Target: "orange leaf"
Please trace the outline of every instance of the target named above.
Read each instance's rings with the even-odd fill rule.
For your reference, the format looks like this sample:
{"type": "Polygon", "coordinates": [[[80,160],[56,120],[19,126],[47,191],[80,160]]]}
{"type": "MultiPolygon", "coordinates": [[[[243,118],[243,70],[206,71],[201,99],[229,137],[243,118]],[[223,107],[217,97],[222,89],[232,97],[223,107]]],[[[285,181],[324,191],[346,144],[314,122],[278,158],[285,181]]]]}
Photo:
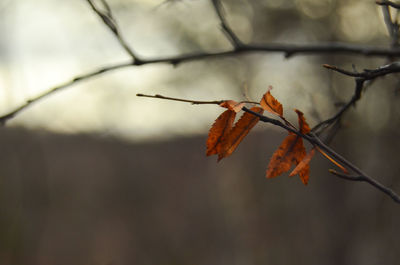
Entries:
{"type": "Polygon", "coordinates": [[[227,136],[231,129],[234,121],[235,120],[236,112],[232,110],[229,109],[225,111],[216,119],[209,132],[209,135],[206,144],[207,148],[206,155],[209,156],[215,154],[219,154],[221,151],[221,144],[224,138],[227,136]]]}
{"type": "Polygon", "coordinates": [[[228,100],[223,102],[219,105],[222,107],[228,108],[228,109],[236,112],[236,113],[238,112],[244,107],[245,103],[239,103],[235,101],[231,100],[228,100]]]}
{"type": "Polygon", "coordinates": [[[283,113],[283,108],[282,104],[271,95],[270,91],[272,88],[271,86],[266,93],[263,96],[260,102],[260,104],[264,110],[268,111],[274,114],[282,117],[283,113]]]}
{"type": "Polygon", "coordinates": [[[266,178],[272,178],[280,175],[286,172],[290,169],[293,164],[298,165],[303,158],[307,154],[303,144],[302,138],[293,133],[289,133],[289,135],[287,136],[273,155],[269,163],[266,174],[266,178]]]}
{"type": "MultiPolygon", "coordinates": [[[[219,160],[232,154],[237,147],[244,138],[249,132],[257,123],[259,120],[259,118],[251,113],[245,112],[242,116],[237,122],[227,137],[224,137],[221,150],[219,154],[218,160],[219,160]]],[[[257,107],[253,107],[249,110],[262,114],[264,109],[257,107]]]]}
{"type": "MultiPolygon", "coordinates": [[[[266,178],[270,178],[278,176],[286,172],[290,169],[293,164],[297,166],[306,158],[306,150],[304,146],[303,141],[301,137],[293,133],[289,132],[289,134],[284,140],[278,149],[273,155],[269,163],[266,174],[266,178]]],[[[299,110],[295,110],[298,116],[299,129],[301,133],[306,134],[310,132],[310,128],[306,121],[303,113],[299,110]]],[[[309,176],[309,167],[307,163],[299,169],[297,173],[293,174],[293,171],[290,175],[300,174],[299,175],[301,179],[304,184],[307,184],[309,176]]]]}
{"type": "Polygon", "coordinates": [[[315,153],[315,149],[313,148],[301,161],[290,174],[289,176],[291,177],[297,174],[299,174],[300,177],[303,183],[303,184],[307,185],[309,177],[309,163],[314,155],[315,153]]]}
{"type": "Polygon", "coordinates": [[[295,111],[298,115],[298,117],[299,129],[302,134],[306,134],[310,132],[310,128],[308,124],[305,119],[304,114],[299,110],[295,109],[295,111]]]}

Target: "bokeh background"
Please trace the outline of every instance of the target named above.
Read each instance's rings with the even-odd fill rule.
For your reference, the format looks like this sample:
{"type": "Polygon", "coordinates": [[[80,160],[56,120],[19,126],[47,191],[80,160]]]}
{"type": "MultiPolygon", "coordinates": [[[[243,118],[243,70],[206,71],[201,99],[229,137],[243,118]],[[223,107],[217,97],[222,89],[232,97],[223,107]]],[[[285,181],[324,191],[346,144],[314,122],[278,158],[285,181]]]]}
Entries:
{"type": "MultiPolygon", "coordinates": [[[[330,175],[326,170],[334,166],[317,156],[312,163],[310,184],[305,188],[298,178],[284,176],[266,181],[264,174],[269,158],[287,133],[266,124],[259,124],[231,157],[218,163],[204,155],[207,129],[222,110],[215,106],[200,106],[135,97],[136,93],[158,94],[199,100],[242,99],[245,83],[250,97],[257,100],[271,84],[274,95],[284,104],[286,116],[293,120],[292,108],[302,109],[311,125],[334,114],[335,104],[350,99],[355,81],[320,67],[325,63],[351,69],[375,68],[388,62],[388,58],[380,58],[349,55],[299,55],[286,59],[282,53],[252,53],[232,57],[185,62],[174,67],[166,63],[121,69],[78,84],[49,97],[21,113],[0,130],[0,264],[311,264],[397,264],[400,260],[400,208],[391,199],[366,184],[349,182],[330,175]]],[[[0,8],[0,112],[5,113],[37,94],[86,72],[106,66],[129,61],[129,57],[85,1],[1,0],[0,8]]],[[[305,0],[245,1],[223,0],[228,22],[245,43],[276,43],[307,44],[339,41],[364,45],[389,46],[390,42],[380,10],[373,1],[305,0]]],[[[142,58],[155,58],[197,51],[221,51],[230,49],[230,44],[221,31],[210,1],[200,0],[163,1],[149,0],[108,0],[124,36],[142,58]]],[[[389,76],[373,82],[355,108],[346,115],[342,128],[332,143],[334,148],[372,176],[400,192],[399,172],[399,89],[397,76],[389,76]]]]}

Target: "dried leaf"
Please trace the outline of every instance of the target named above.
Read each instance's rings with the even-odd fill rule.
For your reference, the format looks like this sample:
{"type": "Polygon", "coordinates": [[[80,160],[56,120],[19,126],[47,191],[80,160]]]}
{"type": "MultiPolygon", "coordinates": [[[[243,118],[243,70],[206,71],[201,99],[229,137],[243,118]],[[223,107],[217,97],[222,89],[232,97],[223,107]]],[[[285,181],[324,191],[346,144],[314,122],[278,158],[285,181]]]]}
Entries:
{"type": "MultiPolygon", "coordinates": [[[[290,170],[291,166],[294,165],[298,166],[306,157],[306,150],[304,146],[303,141],[301,137],[295,134],[290,132],[288,136],[284,140],[278,149],[273,155],[267,168],[266,177],[270,178],[278,176],[290,170]]],[[[310,132],[310,128],[306,121],[303,113],[299,110],[295,110],[298,116],[299,129],[301,133],[306,134],[310,132]]],[[[299,168],[297,173],[290,173],[291,176],[298,174],[304,184],[307,184],[309,176],[309,167],[307,162],[305,165],[299,168]]]]}
{"type": "Polygon", "coordinates": [[[296,165],[300,163],[306,155],[306,151],[303,144],[302,138],[293,133],[289,133],[289,135],[287,136],[273,155],[269,163],[266,174],[266,178],[272,178],[280,175],[286,172],[290,169],[292,165],[296,165]]]}
{"type": "Polygon", "coordinates": [[[302,179],[303,184],[307,185],[309,177],[309,163],[314,155],[315,153],[315,148],[313,148],[301,161],[290,174],[289,176],[291,177],[297,174],[299,174],[301,181],[302,179]]]}
{"type": "Polygon", "coordinates": [[[264,94],[260,102],[260,104],[264,110],[268,111],[274,114],[282,117],[283,113],[283,108],[282,104],[271,95],[270,91],[272,88],[271,86],[268,91],[264,94]]]}
{"type": "Polygon", "coordinates": [[[303,112],[302,112],[299,110],[295,109],[296,114],[297,112],[298,117],[299,129],[302,134],[306,134],[310,132],[311,129],[310,128],[308,124],[305,119],[303,112]]]}
{"type": "Polygon", "coordinates": [[[246,103],[239,103],[235,101],[231,100],[228,100],[223,102],[219,105],[222,107],[227,108],[230,110],[237,112],[241,111],[245,104],[246,103]]]}
{"type": "MultiPolygon", "coordinates": [[[[244,138],[249,132],[257,123],[259,120],[259,118],[251,113],[245,112],[242,116],[236,123],[232,130],[230,132],[227,137],[224,138],[222,145],[221,151],[219,154],[218,160],[219,160],[232,154],[237,147],[244,138]]],[[[253,107],[249,110],[261,114],[263,113],[263,109],[259,107],[253,107]]]]}
{"type": "Polygon", "coordinates": [[[236,112],[229,109],[224,112],[216,119],[209,132],[208,138],[206,144],[207,149],[206,154],[208,156],[220,153],[223,139],[228,135],[231,130],[234,120],[235,120],[236,112]]]}

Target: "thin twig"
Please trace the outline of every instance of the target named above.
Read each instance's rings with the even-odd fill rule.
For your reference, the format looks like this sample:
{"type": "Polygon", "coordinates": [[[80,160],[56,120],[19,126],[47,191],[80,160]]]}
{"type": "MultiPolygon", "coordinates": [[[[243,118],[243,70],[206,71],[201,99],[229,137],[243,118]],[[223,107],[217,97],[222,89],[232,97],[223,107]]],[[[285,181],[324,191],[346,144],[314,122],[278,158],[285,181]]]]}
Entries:
{"type": "Polygon", "coordinates": [[[236,49],[240,49],[243,44],[230,27],[227,22],[223,13],[223,8],[221,3],[220,0],[211,0],[212,3],[216,13],[220,21],[221,26],[228,39],[230,40],[235,50],[236,49]]]}
{"type": "Polygon", "coordinates": [[[399,29],[398,25],[394,22],[392,20],[390,12],[388,5],[382,5],[382,11],[385,23],[388,31],[391,38],[391,43],[393,48],[394,47],[398,46],[398,35],[399,29]]]}
{"type": "Polygon", "coordinates": [[[362,78],[366,80],[371,80],[376,78],[379,77],[387,75],[387,74],[398,73],[400,72],[400,61],[398,61],[385,65],[381,66],[375,69],[366,69],[362,72],[349,71],[338,67],[326,64],[323,65],[323,67],[327,68],[340,73],[353,77],[357,77],[362,78]]]}
{"type": "Polygon", "coordinates": [[[400,203],[400,197],[391,189],[385,186],[373,179],[367,176],[363,175],[349,175],[338,172],[332,169],[329,169],[329,172],[334,175],[341,178],[352,181],[357,181],[366,182],[370,184],[388,195],[392,198],[395,202],[400,203]]]}
{"type": "Polygon", "coordinates": [[[330,118],[323,121],[316,125],[312,128],[312,132],[316,133],[318,135],[326,128],[340,119],[347,110],[352,106],[354,106],[357,101],[361,98],[361,94],[365,80],[360,78],[358,78],[354,81],[356,82],[355,89],[354,93],[351,99],[344,105],[339,109],[339,111],[330,118]]]}
{"type": "Polygon", "coordinates": [[[390,6],[397,9],[400,9],[400,4],[395,3],[391,1],[385,0],[376,0],[376,4],[381,5],[390,6]]]}
{"type": "Polygon", "coordinates": [[[339,172],[333,169],[329,169],[328,171],[332,174],[336,176],[347,180],[354,181],[363,181],[363,177],[360,175],[351,175],[339,172]]]}
{"type": "Polygon", "coordinates": [[[312,131],[317,134],[320,135],[325,129],[339,120],[340,120],[344,113],[348,111],[352,105],[353,107],[357,101],[361,98],[361,94],[365,86],[363,85],[367,82],[371,83],[371,81],[379,77],[394,73],[400,73],[400,62],[394,62],[371,70],[367,69],[362,72],[350,71],[342,69],[338,67],[326,64],[323,65],[324,67],[329,69],[343,74],[349,76],[354,77],[356,85],[355,86],[354,93],[351,99],[338,110],[332,117],[321,122],[313,127],[312,131]]]}
{"type": "Polygon", "coordinates": [[[324,67],[329,69],[343,74],[349,76],[354,77],[356,85],[355,86],[354,93],[351,99],[338,110],[332,117],[321,122],[313,127],[312,131],[317,134],[320,135],[324,129],[335,123],[336,121],[340,120],[344,113],[352,106],[361,98],[361,94],[365,86],[363,85],[367,82],[371,83],[371,81],[379,77],[394,73],[400,73],[400,62],[395,62],[370,70],[367,69],[362,72],[350,71],[342,69],[338,67],[326,64],[323,65],[324,67]]]}
{"type": "MultiPolygon", "coordinates": [[[[177,98],[164,96],[159,94],[154,95],[150,95],[138,93],[136,96],[141,97],[155,98],[162,99],[170,100],[174,101],[185,102],[190,103],[194,105],[207,104],[215,104],[219,105],[229,100],[208,101],[204,101],[192,100],[177,98]]],[[[257,102],[247,100],[245,101],[241,101],[237,103],[260,104],[257,102]]]]}
{"type": "Polygon", "coordinates": [[[123,63],[107,67],[102,68],[76,77],[71,80],[64,83],[60,84],[45,91],[40,94],[25,101],[24,103],[0,117],[0,124],[5,125],[6,122],[27,108],[43,99],[48,96],[61,90],[76,84],[79,82],[88,80],[96,76],[115,70],[130,66],[132,65],[132,61],[128,63],[123,63]]]}
{"type": "Polygon", "coordinates": [[[94,12],[101,18],[104,23],[111,31],[113,33],[120,44],[124,49],[130,56],[134,61],[140,61],[140,60],[133,50],[128,44],[125,40],[120,32],[118,25],[111,11],[111,9],[106,0],[101,0],[101,1],[103,5],[106,10],[105,12],[101,10],[94,4],[93,0],[87,0],[88,3],[91,7],[94,12]]]}

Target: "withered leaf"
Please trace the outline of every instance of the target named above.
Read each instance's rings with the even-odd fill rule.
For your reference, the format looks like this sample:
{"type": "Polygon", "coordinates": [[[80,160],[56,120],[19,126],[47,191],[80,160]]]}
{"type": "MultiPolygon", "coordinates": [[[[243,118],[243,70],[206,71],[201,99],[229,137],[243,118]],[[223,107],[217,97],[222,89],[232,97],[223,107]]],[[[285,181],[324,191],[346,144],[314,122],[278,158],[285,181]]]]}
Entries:
{"type": "Polygon", "coordinates": [[[264,110],[269,111],[269,112],[282,117],[283,113],[283,108],[282,104],[271,95],[270,91],[272,87],[270,87],[268,91],[264,94],[260,102],[260,104],[264,110]]]}
{"type": "Polygon", "coordinates": [[[228,108],[230,110],[237,112],[241,111],[245,104],[246,103],[239,103],[235,101],[231,100],[227,100],[223,102],[219,105],[222,107],[228,108]]]}
{"type": "Polygon", "coordinates": [[[266,178],[272,178],[280,175],[286,172],[290,169],[292,165],[297,165],[303,159],[306,154],[306,151],[303,144],[302,138],[293,133],[289,133],[289,135],[287,136],[273,155],[269,163],[266,173],[266,178]]]}
{"type": "Polygon", "coordinates": [[[207,149],[206,154],[208,156],[221,153],[222,140],[228,135],[232,128],[233,123],[235,119],[236,113],[235,111],[228,109],[221,114],[215,121],[210,130],[206,144],[207,149]]]}
{"type": "MultiPolygon", "coordinates": [[[[237,147],[244,138],[249,132],[257,123],[259,120],[259,118],[251,113],[245,112],[237,122],[233,128],[227,136],[223,138],[221,152],[219,152],[218,161],[232,154],[237,147]]],[[[261,114],[263,113],[263,109],[259,107],[253,107],[249,110],[261,114]]]]}
{"type": "Polygon", "coordinates": [[[315,153],[315,149],[313,148],[301,161],[294,169],[290,174],[289,176],[291,177],[297,174],[299,174],[301,181],[302,179],[303,184],[307,185],[309,178],[309,163],[314,155],[315,153]]]}
{"type": "MultiPolygon", "coordinates": [[[[306,157],[306,150],[304,146],[303,141],[301,137],[289,131],[289,134],[284,140],[278,149],[273,155],[269,163],[266,174],[266,178],[270,178],[278,176],[290,170],[291,166],[294,165],[298,166],[306,157]]],[[[293,173],[296,169],[290,174],[290,177],[298,173],[303,183],[307,184],[309,177],[309,167],[308,162],[295,171],[297,173],[293,173]]],[[[306,134],[310,132],[310,128],[306,121],[303,113],[299,110],[295,110],[298,116],[299,129],[301,133],[306,134]]]]}
{"type": "Polygon", "coordinates": [[[297,109],[295,109],[296,114],[297,112],[298,117],[299,129],[302,134],[306,134],[310,132],[311,130],[308,124],[305,119],[303,112],[297,109]]]}

